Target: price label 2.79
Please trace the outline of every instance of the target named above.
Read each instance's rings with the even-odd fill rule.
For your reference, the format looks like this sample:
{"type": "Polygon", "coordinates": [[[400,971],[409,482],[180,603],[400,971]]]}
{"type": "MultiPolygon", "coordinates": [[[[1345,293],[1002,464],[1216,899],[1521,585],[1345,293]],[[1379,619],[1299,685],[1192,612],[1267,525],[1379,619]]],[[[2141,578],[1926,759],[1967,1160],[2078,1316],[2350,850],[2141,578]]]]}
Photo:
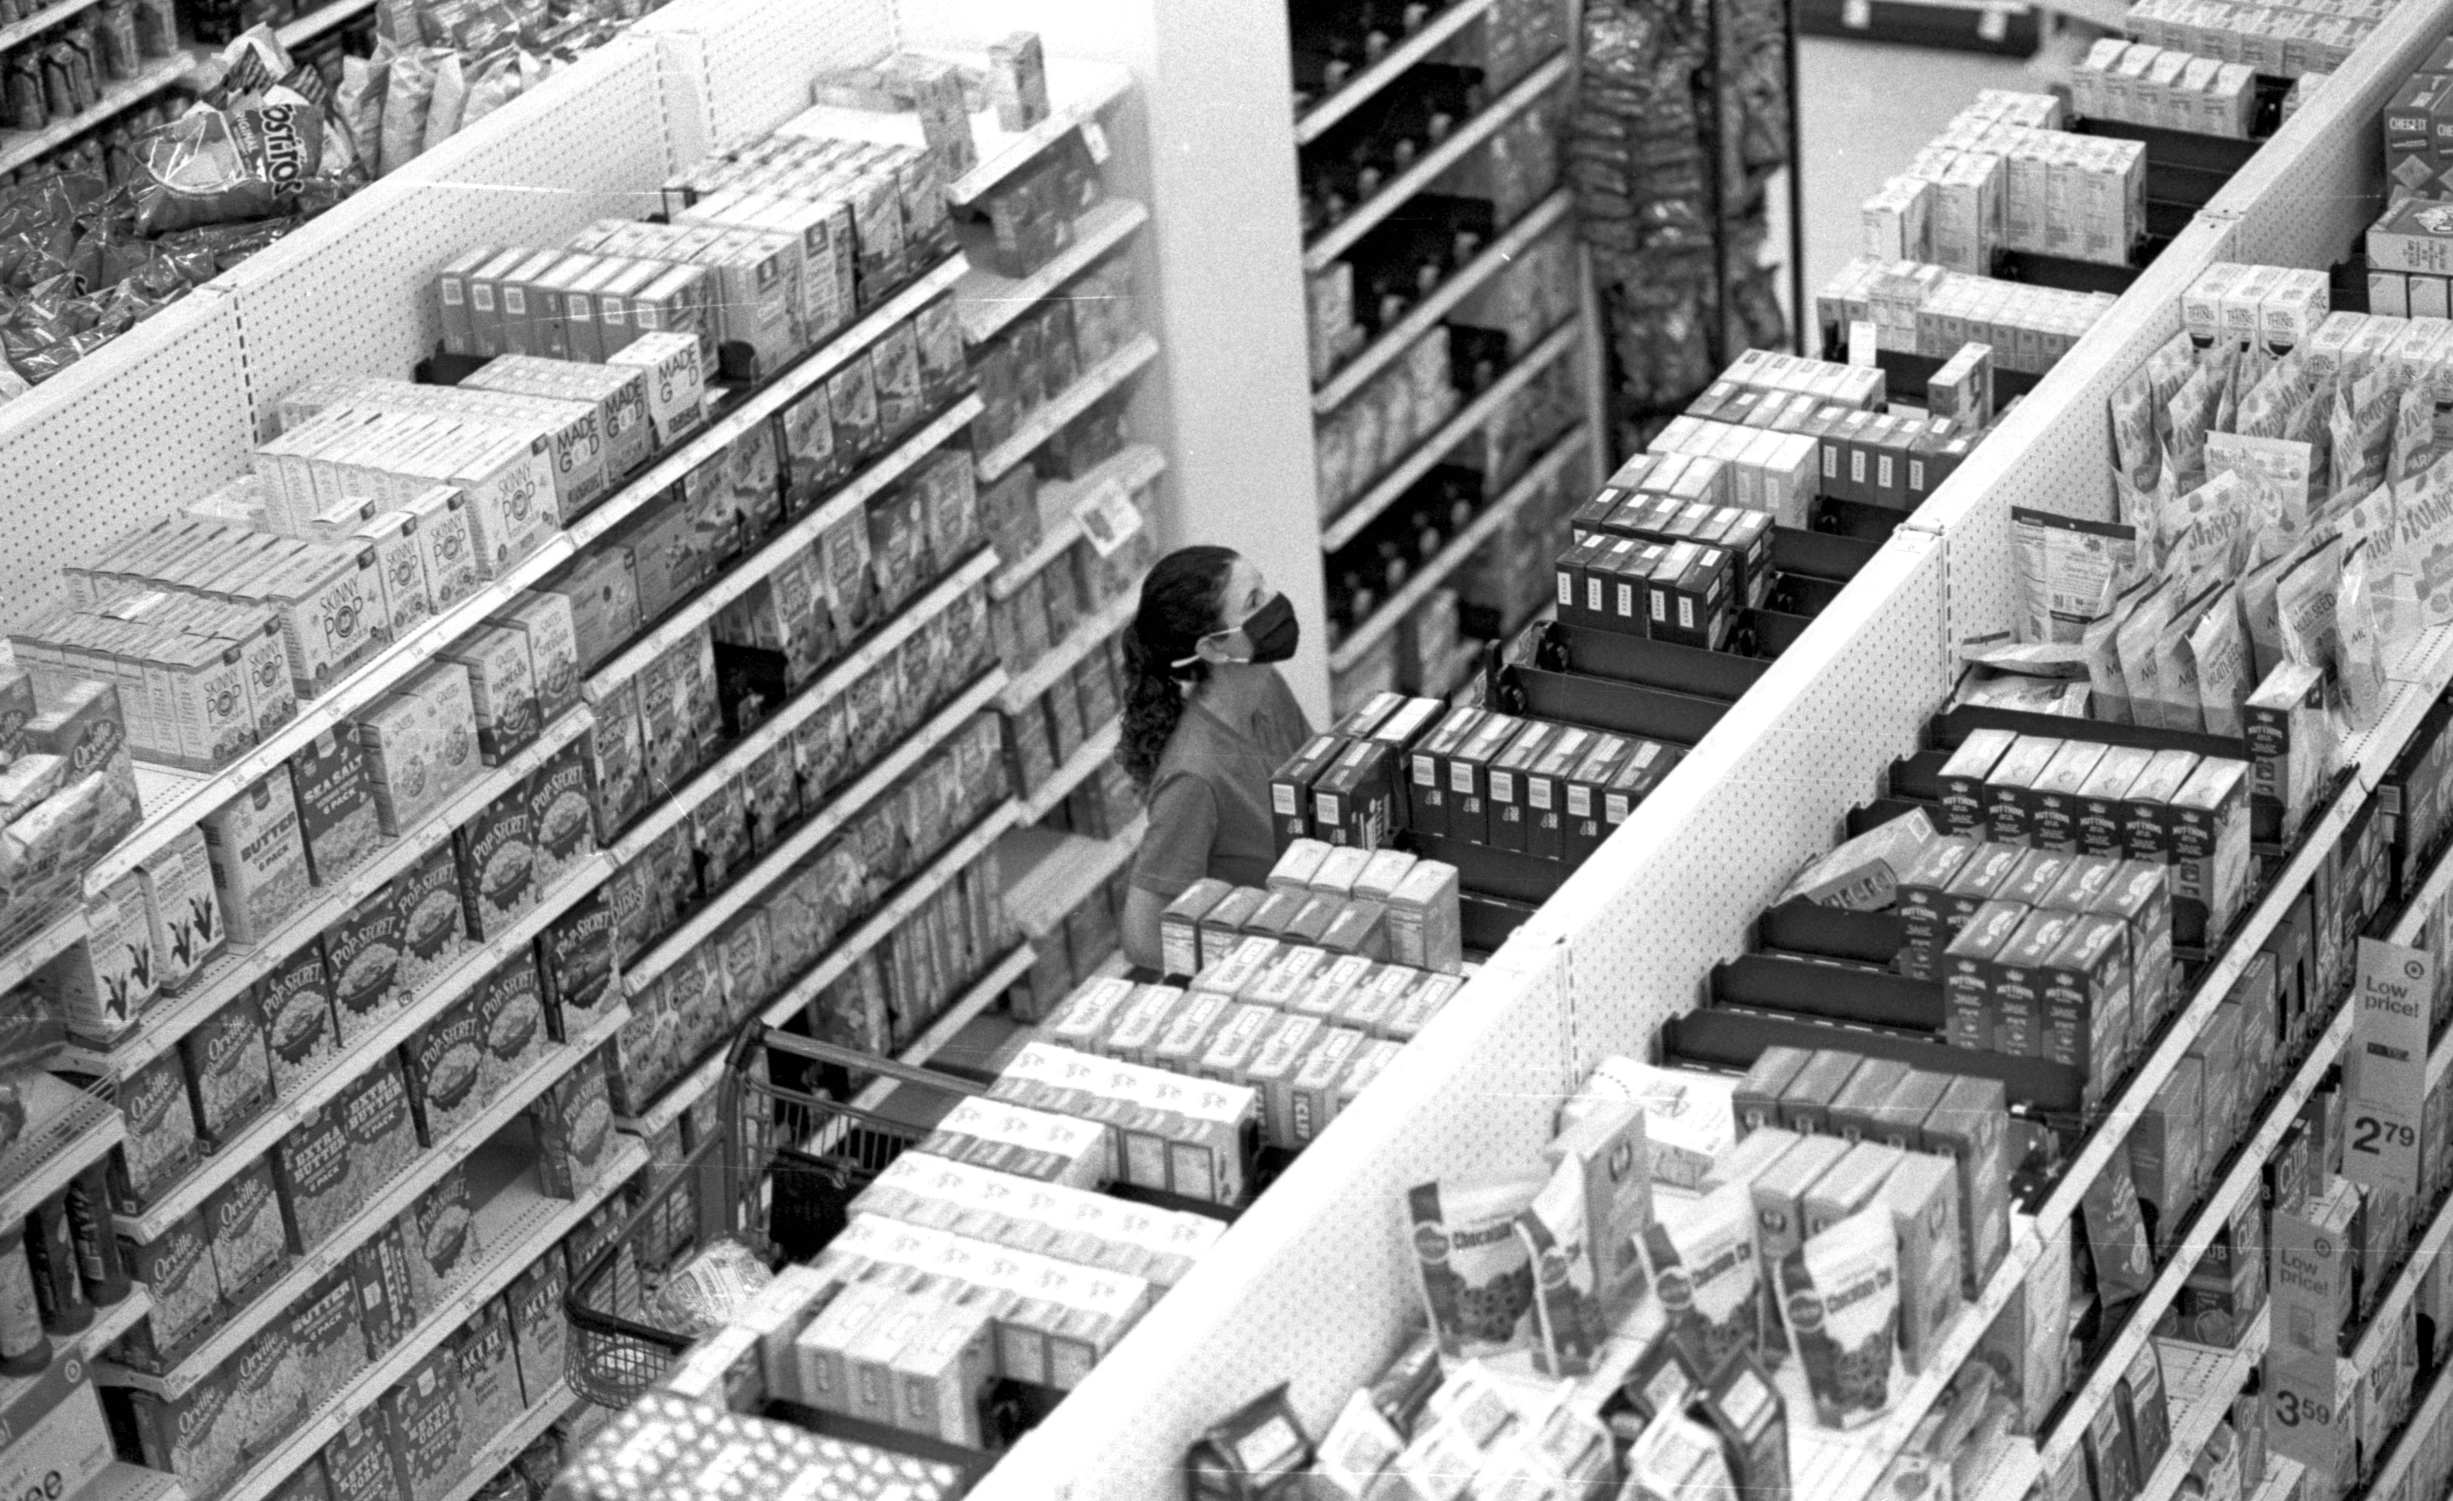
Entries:
{"type": "Polygon", "coordinates": [[[2424,1100],[2429,1008],[2433,989],[2431,956],[2423,951],[2362,938],[2359,948],[2353,1031],[2345,1067],[2348,1102],[2343,1174],[2367,1186],[2415,1196],[2420,1186],[2419,1135],[2424,1100]]]}

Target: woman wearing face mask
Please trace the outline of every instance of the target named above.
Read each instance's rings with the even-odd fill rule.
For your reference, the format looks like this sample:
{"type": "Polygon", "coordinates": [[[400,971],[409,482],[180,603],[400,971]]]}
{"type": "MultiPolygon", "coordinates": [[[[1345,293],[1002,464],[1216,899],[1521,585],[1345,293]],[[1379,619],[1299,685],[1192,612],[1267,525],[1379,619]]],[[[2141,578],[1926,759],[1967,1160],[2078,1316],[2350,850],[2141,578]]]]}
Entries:
{"type": "Polygon", "coordinates": [[[1126,955],[1138,967],[1160,966],[1160,912],[1184,890],[1206,876],[1245,886],[1262,886],[1276,858],[1267,785],[1272,774],[1312,733],[1303,711],[1273,664],[1293,657],[1300,634],[1288,600],[1270,590],[1253,564],[1223,547],[1193,545],[1162,558],[1143,582],[1136,621],[1124,638],[1127,682],[1119,758],[1148,801],[1148,828],[1132,875],[1122,927],[1126,955]]]}

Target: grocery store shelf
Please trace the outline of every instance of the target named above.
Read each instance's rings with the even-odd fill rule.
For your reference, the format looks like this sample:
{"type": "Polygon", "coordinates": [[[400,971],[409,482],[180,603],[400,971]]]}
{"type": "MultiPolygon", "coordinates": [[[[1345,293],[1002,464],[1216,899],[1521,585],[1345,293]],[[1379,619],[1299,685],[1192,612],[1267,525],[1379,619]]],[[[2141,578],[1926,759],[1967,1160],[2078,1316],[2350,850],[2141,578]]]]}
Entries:
{"type": "Polygon", "coordinates": [[[454,965],[423,994],[390,1011],[380,1026],[351,1038],[322,1071],[214,1151],[199,1158],[192,1170],[154,1199],[143,1214],[116,1216],[118,1232],[142,1242],[153,1242],[202,1205],[204,1199],[269,1152],[294,1129],[305,1122],[472,989],[504,961],[533,940],[603,880],[601,876],[567,879],[496,939],[454,965]]]}
{"type": "Polygon", "coordinates": [[[688,783],[623,832],[611,848],[618,863],[628,864],[739,774],[791,736],[815,711],[840,698],[852,685],[880,667],[895,652],[983,578],[996,565],[993,553],[983,548],[859,641],[850,654],[835,662],[760,723],[758,728],[694,775],[688,783]]]}
{"type": "Polygon", "coordinates": [[[1537,239],[1565,220],[1572,207],[1573,193],[1562,188],[1526,214],[1480,254],[1384,330],[1312,394],[1314,413],[1324,415],[1337,409],[1441,322],[1456,306],[1503,270],[1537,239]]]}
{"type": "Polygon", "coordinates": [[[88,933],[85,913],[81,907],[72,906],[51,919],[0,958],[0,994],[10,990],[70,948],[86,940],[88,933]]]}
{"type": "MultiPolygon", "coordinates": [[[[2411,1418],[2388,1446],[2385,1457],[2362,1495],[2375,1498],[2391,1498],[2417,1494],[2407,1487],[2410,1472],[2435,1441],[2436,1430],[2444,1423],[2447,1407],[2453,1407],[2453,1361],[2439,1370],[2423,1395],[2414,1401],[2411,1418]]],[[[2282,1477],[2270,1473],[2266,1484],[2253,1501],[2279,1501],[2297,1491],[2277,1488],[2282,1477]]],[[[2296,1468],[2289,1478],[2296,1485],[2296,1468]]],[[[2277,1461],[2268,1459],[2270,1471],[2277,1461]]]]}
{"type": "Polygon", "coordinates": [[[1299,116],[1294,130],[1297,146],[1309,144],[1415,64],[1422,61],[1473,20],[1491,9],[1496,0],[1453,0],[1447,9],[1429,18],[1418,31],[1391,49],[1377,62],[1349,78],[1345,84],[1299,116]]]}
{"type": "Polygon", "coordinates": [[[990,584],[991,598],[1000,600],[1010,596],[1080,541],[1083,533],[1073,509],[1077,503],[1111,484],[1120,486],[1130,495],[1152,484],[1166,469],[1165,455],[1152,445],[1135,443],[1077,480],[1048,482],[1039,485],[1036,505],[1042,520],[1042,537],[1029,551],[1001,564],[990,584]]]}
{"type": "Polygon", "coordinates": [[[1021,828],[1008,838],[1003,855],[1006,909],[1015,926],[1031,940],[1043,939],[1060,927],[1066,918],[1133,860],[1146,830],[1146,818],[1138,817],[1112,837],[1105,839],[1021,828]]]}
{"type": "MultiPolygon", "coordinates": [[[[2258,1489],[2248,1497],[2248,1501],[2287,1501],[2298,1494],[2302,1466],[2296,1461],[2268,1450],[2265,1457],[2266,1475],[2258,1489]]],[[[2380,1478],[2396,1475],[2390,1459],[2385,1470],[2380,1471],[2380,1478]]],[[[2379,1496],[2392,1494],[2390,1488],[2380,1487],[2370,1493],[2379,1496]]],[[[2440,1377],[2438,1390],[2453,1396],[2453,1387],[2446,1387],[2440,1377]]]]}
{"type": "Polygon", "coordinates": [[[1987,1467],[1972,1476],[1969,1486],[1957,1493],[1970,1501],[2025,1501],[2030,1489],[2042,1480],[2040,1466],[2032,1439],[2017,1435],[1999,1434],[1986,1458],[1987,1467]]]}
{"type": "Polygon", "coordinates": [[[992,482],[1019,464],[1108,393],[1116,389],[1154,359],[1160,349],[1156,337],[1146,331],[1083,372],[1065,391],[1043,403],[1021,422],[1013,434],[977,461],[981,481],[992,482]]]}
{"type": "Polygon", "coordinates": [[[0,133],[0,175],[13,172],[178,83],[195,67],[195,60],[183,52],[147,65],[134,78],[104,87],[93,107],[53,122],[38,130],[0,133]]]}
{"type": "Polygon", "coordinates": [[[86,873],[85,889],[90,896],[101,891],[329,729],[356,714],[434,658],[443,646],[472,630],[578,552],[606,535],[789,403],[956,281],[968,266],[958,255],[936,265],[851,328],[790,367],[658,460],[515,566],[450,609],[439,613],[383,650],[323,694],[301,705],[298,716],[241,759],[207,776],[186,778],[154,768],[163,797],[148,795],[145,822],[86,873]]]}
{"type": "MultiPolygon", "coordinates": [[[[923,1066],[947,1048],[1012,986],[1028,975],[1038,956],[1027,942],[1009,953],[955,1000],[921,1035],[896,1055],[897,1061],[912,1067],[923,1066]]],[[[853,1095],[847,1108],[853,1112],[875,1114],[900,1087],[900,1081],[882,1076],[873,1078],[853,1095]]],[[[801,1150],[824,1157],[840,1139],[853,1117],[836,1111],[812,1137],[798,1144],[801,1150]]]]}
{"type": "Polygon", "coordinates": [[[97,1383],[136,1389],[175,1400],[238,1353],[259,1332],[285,1314],[323,1278],[348,1264],[350,1253],[393,1222],[452,1169],[472,1158],[490,1139],[589,1054],[612,1040],[629,1017],[627,1007],[617,1003],[584,1032],[550,1049],[474,1117],[437,1146],[419,1153],[409,1167],[323,1245],[292,1261],[287,1271],[264,1287],[169,1370],[157,1376],[103,1363],[94,1367],[97,1383]]]}
{"type": "Polygon", "coordinates": [[[581,706],[565,712],[543,731],[537,742],[501,766],[488,769],[405,837],[387,842],[335,887],[325,888],[279,928],[248,949],[226,952],[210,960],[188,990],[144,1014],[132,1035],[105,1049],[71,1045],[59,1067],[122,1079],[163,1054],[255,982],[281,965],[377,890],[447,842],[454,831],[513,788],[550,757],[593,727],[593,714],[581,706]]]}
{"type": "Polygon", "coordinates": [[[325,33],[345,25],[373,8],[374,0],[332,0],[278,28],[276,35],[285,48],[294,49],[325,33]]]}
{"type": "Polygon", "coordinates": [[[835,837],[852,819],[919,765],[988,705],[1005,682],[1002,669],[991,668],[946,705],[935,712],[876,764],[829,800],[828,804],[740,873],[717,897],[646,951],[623,975],[627,995],[639,996],[675,963],[698,949],[822,844],[835,837]]]}
{"type": "Polygon", "coordinates": [[[545,1396],[487,1442],[470,1459],[462,1476],[440,1495],[437,1501],[470,1501],[549,1428],[575,1410],[582,1400],[565,1385],[558,1382],[545,1396]]]}
{"type": "Polygon", "coordinates": [[[676,646],[703,631],[718,614],[789,561],[807,552],[817,539],[847,517],[860,515],[867,501],[897,481],[945,445],[985,410],[976,395],[964,397],[907,437],[810,511],[798,517],[663,619],[655,627],[589,676],[587,690],[592,699],[613,691],[676,646]]]}
{"type": "Polygon", "coordinates": [[[1535,496],[1543,492],[1565,466],[1590,446],[1586,425],[1581,422],[1560,437],[1506,492],[1483,508],[1467,526],[1453,537],[1437,556],[1420,565],[1405,585],[1380,605],[1369,618],[1347,632],[1332,649],[1329,662],[1333,673],[1350,670],[1489,539],[1535,496]]]}
{"type": "Polygon", "coordinates": [[[2161,1316],[2174,1304],[2198,1260],[2242,1203],[2261,1190],[2264,1165],[2307,1101],[2347,1047],[2357,1007],[2345,1004],[2266,1112],[2247,1145],[2172,1242],[2177,1248],[2144,1294],[2129,1307],[2122,1330],[2096,1360],[2085,1381],[2039,1440],[2040,1461],[2045,1474],[2058,1473],[2060,1466],[2075,1456],[2088,1425],[2111,1397],[2161,1316]]]}
{"type": "Polygon", "coordinates": [[[2169,1447],[2154,1471],[2143,1479],[2136,1501],[2173,1501],[2196,1459],[2230,1409],[2231,1403],[2264,1356],[2269,1339],[2270,1305],[2249,1328],[2237,1349],[2220,1349],[2169,1340],[2157,1341],[2170,1426],[2169,1447]]]}
{"type": "Polygon", "coordinates": [[[866,955],[996,844],[998,838],[1014,825],[1020,806],[1009,799],[996,807],[896,891],[872,915],[834,945],[827,957],[761,1010],[765,1025],[778,1026],[810,1005],[866,955]]]}
{"type": "Polygon", "coordinates": [[[1335,553],[1355,540],[1366,527],[1445,459],[1463,441],[1480,430],[1516,394],[1580,342],[1581,320],[1570,319],[1508,368],[1488,389],[1462,408],[1322,527],[1321,546],[1325,553],[1335,553]]]}
{"type": "Polygon", "coordinates": [[[998,696],[996,708],[1007,715],[1021,712],[1052,688],[1056,681],[1088,658],[1100,645],[1128,627],[1138,610],[1137,595],[1127,592],[1081,618],[1063,641],[1056,643],[1016,677],[1012,677],[998,696]]]}
{"type": "MultiPolygon", "coordinates": [[[[72,1352],[90,1365],[100,1354],[152,1312],[152,1302],[148,1289],[141,1283],[132,1283],[129,1293],[117,1303],[97,1310],[95,1320],[85,1329],[72,1336],[51,1335],[54,1361],[72,1352]]],[[[41,1377],[31,1376],[19,1378],[0,1377],[0,1412],[10,1411],[24,1391],[41,1377]]]]}
{"type": "Polygon", "coordinates": [[[1567,77],[1574,63],[1565,52],[1548,60],[1423,155],[1335,225],[1305,245],[1302,265],[1308,274],[1326,269],[1366,234],[1388,218],[1567,77]]]}
{"type": "Polygon", "coordinates": [[[1028,276],[1010,279],[975,265],[956,286],[957,312],[967,343],[975,346],[990,338],[1137,231],[1149,218],[1145,205],[1131,199],[1109,198],[1087,210],[1074,221],[1074,242],[1028,276]]]}
{"type": "MultiPolygon", "coordinates": [[[[1133,85],[1130,70],[1120,65],[1051,56],[1044,59],[1051,110],[1047,119],[1019,133],[1001,130],[992,109],[971,116],[978,163],[946,186],[949,203],[967,207],[1002,180],[1071,133],[1093,123],[1100,112],[1123,97],[1133,85]]],[[[916,111],[885,112],[824,105],[807,108],[777,128],[777,134],[828,139],[844,139],[924,146],[916,111]]],[[[984,53],[924,52],[977,70],[987,67],[984,53]]]]}
{"type": "Polygon", "coordinates": [[[10,50],[35,37],[52,27],[98,5],[101,0],[58,0],[52,4],[41,8],[24,19],[0,28],[0,53],[10,50]]]}
{"type": "Polygon", "coordinates": [[[186,1491],[177,1477],[134,1464],[115,1460],[106,1465],[102,1473],[76,1493],[74,1501],[185,1501],[186,1491]]]}
{"type": "Polygon", "coordinates": [[[1088,739],[1047,779],[1024,794],[1021,800],[1024,823],[1035,823],[1047,816],[1113,757],[1120,742],[1120,721],[1112,721],[1088,739]]]}
{"type": "Polygon", "coordinates": [[[297,1430],[220,1493],[219,1501],[262,1501],[321,1449],[349,1419],[366,1410],[521,1273],[548,1252],[646,1163],[646,1151],[634,1142],[618,1145],[600,1180],[572,1200],[548,1198],[525,1171],[504,1184],[476,1212],[474,1229],[486,1260],[397,1346],[317,1406],[297,1430]]]}
{"type": "Polygon", "coordinates": [[[14,1078],[26,1116],[24,1129],[5,1151],[0,1151],[0,1226],[17,1226],[43,1202],[64,1190],[73,1178],[126,1139],[124,1117],[109,1099],[44,1073],[29,1071],[14,1078]]]}

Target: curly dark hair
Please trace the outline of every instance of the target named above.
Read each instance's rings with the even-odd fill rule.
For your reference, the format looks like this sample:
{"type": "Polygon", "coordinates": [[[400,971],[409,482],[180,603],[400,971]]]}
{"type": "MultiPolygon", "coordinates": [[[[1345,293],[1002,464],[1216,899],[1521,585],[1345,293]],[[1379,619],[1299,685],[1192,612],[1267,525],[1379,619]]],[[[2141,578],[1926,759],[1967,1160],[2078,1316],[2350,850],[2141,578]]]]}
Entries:
{"type": "Polygon", "coordinates": [[[1194,655],[1199,640],[1218,630],[1229,574],[1239,555],[1214,544],[1183,547],[1161,559],[1144,579],[1133,628],[1124,635],[1125,693],[1118,758],[1125,770],[1145,793],[1151,788],[1160,759],[1184,709],[1186,685],[1206,680],[1208,664],[1196,660],[1181,668],[1172,665],[1194,655]]]}

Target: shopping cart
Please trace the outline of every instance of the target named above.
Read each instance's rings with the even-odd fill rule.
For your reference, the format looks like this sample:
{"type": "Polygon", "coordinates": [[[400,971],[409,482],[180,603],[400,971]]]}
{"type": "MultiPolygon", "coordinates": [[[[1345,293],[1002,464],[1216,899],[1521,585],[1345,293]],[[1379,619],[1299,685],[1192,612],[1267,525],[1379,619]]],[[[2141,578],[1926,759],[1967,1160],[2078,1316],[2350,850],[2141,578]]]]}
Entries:
{"type": "Polygon", "coordinates": [[[876,1108],[894,1087],[917,1092],[922,1111],[932,1119],[962,1097],[985,1092],[973,1082],[755,1024],[737,1038],[721,1079],[716,1128],[660,1176],[609,1242],[573,1273],[565,1304],[573,1332],[566,1373],[571,1389],[596,1404],[623,1409],[670,1370],[693,1337],[652,1323],[650,1276],[725,1235],[741,1240],[772,1267],[812,1259],[845,1225],[850,1201],[904,1150],[926,1135],[929,1127],[882,1115],[876,1108]],[[871,1078],[847,1103],[771,1076],[775,1054],[835,1076],[871,1078]]]}

